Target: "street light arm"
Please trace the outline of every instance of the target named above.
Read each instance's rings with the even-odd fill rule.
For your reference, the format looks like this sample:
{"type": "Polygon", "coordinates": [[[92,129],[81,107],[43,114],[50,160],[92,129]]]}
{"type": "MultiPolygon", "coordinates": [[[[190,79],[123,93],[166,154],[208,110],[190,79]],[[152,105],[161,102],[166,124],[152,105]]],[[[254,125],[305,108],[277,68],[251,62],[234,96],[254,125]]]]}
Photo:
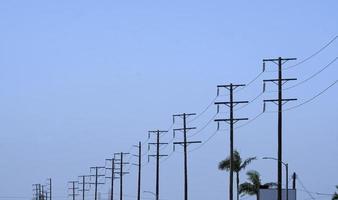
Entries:
{"type": "Polygon", "coordinates": [[[262,159],[270,160],[274,160],[280,162],[285,166],[289,165],[288,164],[283,162],[283,161],[278,160],[277,158],[271,157],[263,157],[262,159]]]}

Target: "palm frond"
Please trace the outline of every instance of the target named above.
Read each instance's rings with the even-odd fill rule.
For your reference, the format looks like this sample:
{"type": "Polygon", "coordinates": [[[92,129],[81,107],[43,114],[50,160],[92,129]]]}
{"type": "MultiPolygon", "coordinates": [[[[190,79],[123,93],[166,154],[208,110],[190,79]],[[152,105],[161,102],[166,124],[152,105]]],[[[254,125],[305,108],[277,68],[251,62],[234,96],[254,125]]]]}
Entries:
{"type": "Polygon", "coordinates": [[[336,193],[335,193],[332,198],[332,200],[338,200],[338,194],[336,193]]]}
{"type": "Polygon", "coordinates": [[[246,182],[241,184],[240,185],[239,190],[239,194],[243,194],[241,195],[243,196],[247,194],[248,195],[256,195],[257,193],[258,192],[253,184],[246,182]]]}
{"type": "Polygon", "coordinates": [[[256,160],[256,157],[251,157],[247,159],[241,164],[240,169],[241,170],[246,168],[252,161],[256,160]]]}
{"type": "Polygon", "coordinates": [[[252,183],[254,185],[259,188],[259,187],[261,184],[260,176],[259,172],[254,170],[251,170],[247,172],[248,180],[250,180],[252,183]]]}
{"type": "Polygon", "coordinates": [[[221,161],[218,166],[219,171],[220,170],[224,170],[229,171],[230,169],[230,159],[226,159],[222,161],[221,161]]]}

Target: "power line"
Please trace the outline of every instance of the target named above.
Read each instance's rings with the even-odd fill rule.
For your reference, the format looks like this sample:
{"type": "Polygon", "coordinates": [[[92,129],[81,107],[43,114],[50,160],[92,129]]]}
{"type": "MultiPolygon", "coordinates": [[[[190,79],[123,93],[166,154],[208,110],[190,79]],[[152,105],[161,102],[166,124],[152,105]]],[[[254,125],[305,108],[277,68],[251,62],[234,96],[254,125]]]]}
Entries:
{"type": "Polygon", "coordinates": [[[295,64],[288,67],[284,68],[284,70],[287,70],[295,67],[302,64],[311,59],[320,53],[333,43],[338,37],[338,36],[336,36],[332,39],[325,45],[317,51],[303,60],[295,64]]]}
{"type": "Polygon", "coordinates": [[[334,82],[322,91],[316,95],[300,104],[297,105],[286,109],[284,110],[283,111],[283,112],[286,111],[292,110],[299,107],[312,101],[323,94],[332,87],[336,84],[338,83],[338,80],[337,80],[334,82]]]}
{"type": "MultiPolygon", "coordinates": [[[[306,62],[316,56],[332,44],[338,37],[338,36],[336,36],[331,39],[331,40],[318,50],[309,56],[295,64],[288,67],[285,67],[283,70],[283,71],[291,69],[306,62]]],[[[276,70],[269,70],[271,71],[266,71],[269,72],[276,72],[276,70]]]]}
{"type": "Polygon", "coordinates": [[[309,77],[298,83],[292,86],[286,88],[283,90],[288,90],[296,87],[300,85],[305,83],[315,77],[321,73],[326,69],[331,66],[331,65],[337,61],[338,57],[337,57],[334,59],[329,63],[318,71],[309,77]]]}
{"type": "Polygon", "coordinates": [[[211,119],[209,119],[207,123],[203,126],[202,127],[202,128],[197,131],[189,136],[187,137],[189,138],[193,137],[199,134],[200,133],[207,127],[212,123],[210,122],[213,122],[215,118],[218,114],[219,113],[217,113],[213,115],[211,119]]]}
{"type": "Polygon", "coordinates": [[[299,177],[299,176],[298,174],[297,179],[298,181],[302,187],[312,200],[316,200],[315,199],[309,191],[308,189],[307,191],[307,189],[299,177]]]}
{"type": "MultiPolygon", "coordinates": [[[[323,90],[314,96],[307,100],[299,104],[288,108],[283,110],[283,112],[295,109],[304,105],[311,102],[323,94],[336,84],[338,83],[338,80],[335,81],[323,90]]],[[[265,111],[265,113],[275,113],[279,111],[277,111],[265,111]]]]}

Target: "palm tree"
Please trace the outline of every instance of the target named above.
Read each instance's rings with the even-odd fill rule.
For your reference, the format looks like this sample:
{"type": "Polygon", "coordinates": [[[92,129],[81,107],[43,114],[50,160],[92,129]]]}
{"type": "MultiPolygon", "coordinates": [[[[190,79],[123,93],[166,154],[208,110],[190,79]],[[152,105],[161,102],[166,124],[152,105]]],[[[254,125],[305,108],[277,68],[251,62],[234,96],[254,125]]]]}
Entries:
{"type": "Polygon", "coordinates": [[[276,183],[268,183],[262,184],[261,181],[259,172],[255,171],[256,170],[252,170],[247,172],[248,180],[251,182],[245,182],[240,185],[239,193],[245,195],[256,195],[257,199],[258,200],[259,200],[259,189],[262,188],[269,188],[276,185],[276,183]]]}
{"type": "MultiPolygon", "coordinates": [[[[332,200],[338,200],[338,193],[336,192],[335,192],[332,198],[332,200]]],[[[338,189],[338,184],[336,187],[337,191],[338,189]]]]}
{"type": "MultiPolygon", "coordinates": [[[[239,200],[239,175],[240,171],[244,170],[252,161],[256,159],[256,157],[251,157],[247,159],[243,162],[238,151],[236,150],[234,150],[234,155],[233,153],[234,159],[234,172],[236,173],[236,177],[237,195],[237,200],[239,200]]],[[[226,159],[220,162],[218,167],[221,171],[222,170],[230,171],[230,157],[229,155],[226,159]]]]}

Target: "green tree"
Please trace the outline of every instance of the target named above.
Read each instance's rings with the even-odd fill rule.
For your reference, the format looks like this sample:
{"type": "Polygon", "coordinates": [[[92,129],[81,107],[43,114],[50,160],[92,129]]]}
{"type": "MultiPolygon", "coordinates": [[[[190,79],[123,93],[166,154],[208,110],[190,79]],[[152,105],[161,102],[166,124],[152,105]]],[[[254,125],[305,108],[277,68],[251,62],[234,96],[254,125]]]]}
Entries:
{"type": "MultiPolygon", "coordinates": [[[[332,198],[332,200],[338,200],[338,193],[336,192],[335,192],[332,198]]],[[[337,191],[338,189],[338,184],[336,187],[337,191]]]]}
{"type": "MultiPolygon", "coordinates": [[[[256,157],[251,157],[243,161],[238,151],[236,150],[234,150],[234,171],[236,174],[236,178],[237,196],[237,200],[239,200],[239,175],[240,171],[244,170],[252,161],[256,159],[256,157]]],[[[218,167],[221,171],[222,170],[230,171],[230,157],[229,155],[226,159],[220,162],[218,167]]]]}
{"type": "Polygon", "coordinates": [[[258,172],[254,170],[250,170],[252,171],[248,171],[247,174],[249,182],[245,182],[241,184],[240,183],[239,193],[243,195],[256,195],[257,199],[258,200],[259,200],[259,189],[262,188],[269,188],[273,186],[276,186],[276,183],[268,183],[262,184],[259,172],[258,172]]]}

